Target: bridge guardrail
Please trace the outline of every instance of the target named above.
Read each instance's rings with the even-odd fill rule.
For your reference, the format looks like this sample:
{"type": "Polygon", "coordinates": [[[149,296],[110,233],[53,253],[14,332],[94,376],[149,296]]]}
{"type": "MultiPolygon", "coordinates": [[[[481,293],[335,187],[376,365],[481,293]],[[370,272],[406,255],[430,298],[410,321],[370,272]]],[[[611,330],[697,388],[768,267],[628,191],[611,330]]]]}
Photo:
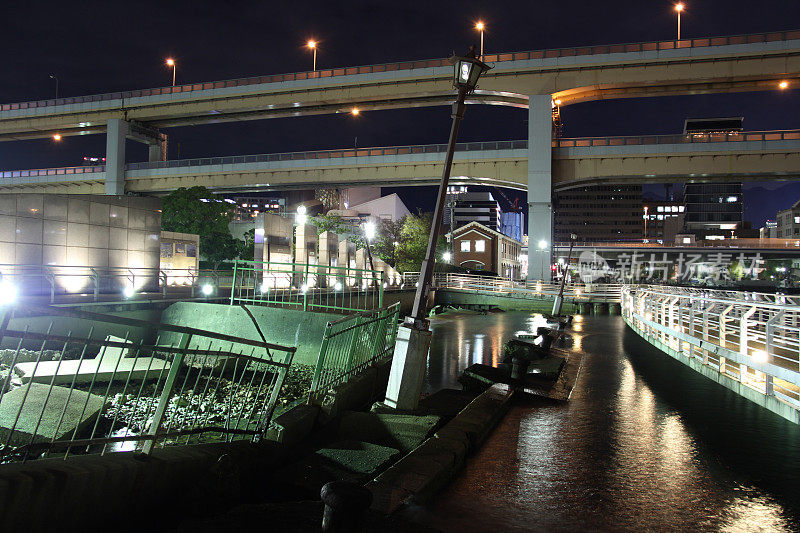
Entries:
{"type": "MultiPolygon", "coordinates": [[[[699,249],[706,248],[752,249],[756,248],[775,249],[795,249],[800,248],[800,239],[764,238],[744,238],[705,240],[693,243],[660,243],[651,238],[646,242],[639,241],[595,242],[576,242],[572,243],[575,247],[592,248],[677,248],[699,249]]],[[[570,247],[571,242],[555,242],[553,247],[566,249],[570,247]]]]}
{"type": "MultiPolygon", "coordinates": [[[[205,90],[244,86],[258,84],[283,82],[351,75],[450,66],[450,59],[441,58],[372,65],[348,67],[244,78],[207,82],[184,84],[175,86],[107,93],[102,94],[60,98],[4,104],[0,105],[0,111],[35,108],[170,94],[177,94],[205,90]]],[[[483,57],[484,61],[490,63],[510,61],[582,56],[589,55],[652,51],[759,43],[800,39],[800,30],[689,39],[575,47],[519,52],[488,54],[483,57]]]]}
{"type": "MultiPolygon", "coordinates": [[[[538,299],[553,298],[558,295],[561,287],[560,283],[555,283],[531,280],[516,281],[505,278],[465,274],[443,273],[436,273],[434,277],[434,286],[438,288],[459,290],[501,293],[505,296],[530,299],[538,299]]],[[[564,301],[616,303],[620,301],[620,292],[622,285],[618,284],[582,283],[569,283],[564,286],[564,301]]],[[[416,286],[420,272],[404,272],[403,277],[403,285],[408,286],[416,286]]]]}
{"type": "Polygon", "coordinates": [[[761,293],[710,290],[681,287],[653,286],[625,286],[622,290],[622,314],[627,323],[633,327],[644,337],[685,356],[724,375],[761,394],[772,397],[800,410],[800,297],[761,293]]]}
{"type": "Polygon", "coordinates": [[[325,330],[309,394],[312,399],[335,385],[345,382],[352,376],[357,374],[366,368],[392,355],[394,348],[399,325],[399,302],[386,308],[359,312],[328,323],[325,330]]]}
{"type": "Polygon", "coordinates": [[[0,462],[80,454],[138,450],[149,454],[154,446],[258,437],[266,431],[296,348],[236,337],[198,329],[49,306],[19,305],[0,309],[0,345],[6,348],[2,353],[3,370],[0,403],[0,462]],[[50,318],[49,325],[38,328],[25,320],[32,315],[50,318]],[[94,333],[107,327],[123,330],[122,337],[94,333]],[[24,329],[12,329],[13,317],[26,324],[24,329]]]}

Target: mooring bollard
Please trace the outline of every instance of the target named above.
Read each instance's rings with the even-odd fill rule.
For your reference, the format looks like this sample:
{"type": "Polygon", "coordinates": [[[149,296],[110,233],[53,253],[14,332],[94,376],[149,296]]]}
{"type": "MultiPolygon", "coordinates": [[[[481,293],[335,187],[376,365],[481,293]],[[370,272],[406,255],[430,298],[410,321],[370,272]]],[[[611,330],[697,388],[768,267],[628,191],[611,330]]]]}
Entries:
{"type": "Polygon", "coordinates": [[[325,505],[322,523],[322,531],[333,533],[362,531],[364,513],[371,505],[373,497],[371,492],[360,484],[343,481],[334,481],[326,484],[322,487],[320,495],[325,505]]]}

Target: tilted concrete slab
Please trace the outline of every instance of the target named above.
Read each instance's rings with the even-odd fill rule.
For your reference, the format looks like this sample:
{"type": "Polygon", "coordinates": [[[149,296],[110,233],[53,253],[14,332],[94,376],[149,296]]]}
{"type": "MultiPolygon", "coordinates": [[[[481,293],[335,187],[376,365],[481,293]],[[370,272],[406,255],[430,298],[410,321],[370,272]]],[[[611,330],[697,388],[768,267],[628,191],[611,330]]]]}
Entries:
{"type": "MultiPolygon", "coordinates": [[[[170,363],[163,359],[148,357],[126,357],[131,349],[105,345],[93,359],[75,360],[47,361],[20,363],[14,366],[13,371],[22,383],[34,382],[59,385],[64,384],[70,385],[74,378],[75,383],[89,383],[94,378],[96,382],[106,382],[114,380],[126,379],[140,380],[148,378],[157,378],[167,372],[170,367],[170,363]]],[[[121,343],[125,343],[124,339],[108,336],[106,340],[121,343]]]]}
{"type": "Polygon", "coordinates": [[[56,386],[52,387],[37,383],[30,383],[3,395],[0,401],[0,438],[4,443],[14,428],[10,441],[11,445],[23,445],[32,442],[45,442],[53,439],[57,440],[70,437],[77,427],[78,433],[93,422],[103,408],[103,397],[79,390],[56,386]]]}

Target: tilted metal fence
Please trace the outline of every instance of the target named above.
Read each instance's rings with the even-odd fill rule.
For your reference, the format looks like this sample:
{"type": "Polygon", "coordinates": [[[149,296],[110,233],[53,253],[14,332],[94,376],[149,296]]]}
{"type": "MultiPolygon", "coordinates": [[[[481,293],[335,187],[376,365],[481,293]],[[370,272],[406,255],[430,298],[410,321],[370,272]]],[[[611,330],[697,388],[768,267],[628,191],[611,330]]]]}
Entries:
{"type": "MultiPolygon", "coordinates": [[[[553,299],[558,295],[561,287],[560,283],[554,283],[531,280],[517,281],[499,277],[448,273],[435,273],[434,282],[436,288],[456,290],[494,293],[507,297],[525,299],[553,299]]],[[[581,283],[569,283],[564,286],[563,300],[577,303],[584,302],[616,303],[620,301],[621,284],[581,283]]],[[[419,276],[419,272],[404,272],[403,277],[403,283],[405,287],[416,287],[419,276]]]]}
{"type": "Polygon", "coordinates": [[[0,462],[79,454],[136,450],[148,453],[156,446],[238,439],[258,439],[267,428],[296,348],[229,336],[193,328],[47,306],[22,305],[0,309],[0,365],[2,389],[0,400],[0,462]]]}
{"type": "Polygon", "coordinates": [[[628,324],[636,328],[643,337],[683,354],[760,393],[774,397],[796,408],[800,408],[800,297],[737,291],[723,291],[661,286],[629,286],[622,289],[622,314],[628,324]]]}
{"type": "Polygon", "coordinates": [[[393,354],[399,323],[399,302],[386,308],[356,313],[328,323],[325,330],[310,390],[311,397],[347,380],[355,374],[393,354]]]}
{"type": "Polygon", "coordinates": [[[281,306],[305,310],[326,310],[338,312],[346,312],[381,308],[383,304],[384,289],[387,284],[381,271],[357,268],[309,264],[269,262],[237,261],[234,268],[232,289],[230,299],[230,304],[256,304],[281,306]]]}

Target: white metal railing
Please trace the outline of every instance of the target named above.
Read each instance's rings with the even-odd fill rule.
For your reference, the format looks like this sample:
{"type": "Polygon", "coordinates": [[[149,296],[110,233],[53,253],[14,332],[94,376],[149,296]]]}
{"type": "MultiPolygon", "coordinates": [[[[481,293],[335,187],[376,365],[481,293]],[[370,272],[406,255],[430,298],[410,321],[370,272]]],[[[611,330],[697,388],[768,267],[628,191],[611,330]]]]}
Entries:
{"type": "MultiPolygon", "coordinates": [[[[554,283],[528,280],[524,281],[514,281],[506,278],[466,274],[444,273],[436,273],[434,279],[435,287],[444,289],[500,293],[507,297],[527,299],[551,299],[558,295],[560,288],[560,283],[554,283]]],[[[612,303],[620,301],[620,292],[622,285],[618,284],[580,283],[569,283],[564,286],[564,300],[575,302],[601,302],[612,303]]],[[[403,277],[403,284],[407,287],[416,286],[419,276],[419,272],[404,272],[403,277]]]]}
{"type": "Polygon", "coordinates": [[[658,341],[662,345],[701,363],[765,395],[773,397],[796,408],[800,408],[800,297],[760,293],[709,290],[680,287],[654,286],[624,286],[621,292],[623,318],[646,339],[658,341]]]}

